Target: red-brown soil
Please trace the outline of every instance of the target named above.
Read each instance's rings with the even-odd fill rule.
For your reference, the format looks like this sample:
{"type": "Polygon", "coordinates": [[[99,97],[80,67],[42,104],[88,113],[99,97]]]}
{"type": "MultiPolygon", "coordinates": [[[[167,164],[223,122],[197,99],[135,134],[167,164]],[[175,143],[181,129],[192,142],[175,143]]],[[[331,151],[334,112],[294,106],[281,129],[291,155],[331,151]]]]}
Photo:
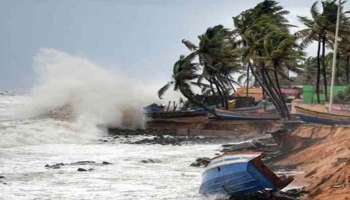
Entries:
{"type": "Polygon", "coordinates": [[[313,126],[302,125],[298,128],[286,138],[284,138],[284,145],[288,147],[286,155],[274,164],[281,166],[296,166],[298,170],[305,172],[298,175],[294,179],[299,183],[304,183],[309,194],[304,199],[321,200],[350,200],[350,127],[313,126]]]}

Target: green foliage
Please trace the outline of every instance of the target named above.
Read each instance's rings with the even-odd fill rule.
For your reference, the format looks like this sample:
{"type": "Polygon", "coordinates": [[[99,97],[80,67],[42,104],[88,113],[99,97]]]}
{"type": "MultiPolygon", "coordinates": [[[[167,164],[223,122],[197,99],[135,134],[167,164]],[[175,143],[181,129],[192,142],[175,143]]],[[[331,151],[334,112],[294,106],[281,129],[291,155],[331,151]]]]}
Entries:
{"type": "Polygon", "coordinates": [[[338,94],[334,97],[334,101],[335,103],[344,104],[350,104],[350,86],[348,86],[342,91],[338,92],[338,94]]]}
{"type": "MultiPolygon", "coordinates": [[[[249,86],[249,82],[258,83],[273,102],[282,117],[287,118],[289,114],[281,90],[281,85],[289,79],[288,73],[292,71],[300,75],[299,82],[316,84],[319,90],[322,72],[325,88],[329,77],[331,58],[331,53],[326,54],[325,49],[331,50],[334,39],[337,5],[335,0],[316,1],[310,9],[311,17],[298,16],[300,20],[306,27],[295,34],[290,33],[291,26],[285,16],[290,12],[284,9],[276,0],[264,0],[253,8],[245,10],[233,18],[234,26],[233,30],[228,29],[221,25],[208,28],[204,34],[198,36],[199,43],[195,44],[185,39],[181,41],[191,52],[186,56],[182,56],[175,63],[173,67],[172,79],[157,92],[160,98],[172,85],[174,90],[179,91],[190,101],[192,101],[197,105],[205,103],[197,100],[195,96],[199,93],[205,96],[221,96],[221,106],[227,107],[228,97],[235,92],[235,86],[244,84],[249,86]],[[316,41],[319,45],[317,57],[310,57],[306,58],[303,49],[312,43],[316,41]],[[194,87],[199,88],[194,92],[194,87]],[[232,76],[237,73],[240,76],[232,76]]],[[[342,11],[341,16],[340,36],[342,40],[339,47],[340,52],[338,56],[340,61],[338,67],[339,83],[350,83],[350,70],[349,66],[350,54],[350,21],[346,11],[342,11]]]]}

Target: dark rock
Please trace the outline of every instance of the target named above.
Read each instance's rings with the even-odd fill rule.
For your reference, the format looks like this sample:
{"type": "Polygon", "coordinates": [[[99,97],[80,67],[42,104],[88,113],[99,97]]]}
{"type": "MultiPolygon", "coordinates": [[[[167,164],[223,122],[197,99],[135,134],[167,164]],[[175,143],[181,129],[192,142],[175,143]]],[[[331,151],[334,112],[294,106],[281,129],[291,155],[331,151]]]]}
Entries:
{"type": "Polygon", "coordinates": [[[86,169],[82,168],[78,168],[77,171],[82,172],[89,171],[86,169]]]}
{"type": "Polygon", "coordinates": [[[191,163],[191,165],[189,166],[196,167],[205,167],[209,164],[211,159],[206,157],[201,157],[203,158],[197,158],[195,162],[191,163]]]}
{"type": "Polygon", "coordinates": [[[284,192],[281,192],[282,194],[290,197],[296,199],[298,199],[302,197],[308,193],[309,192],[307,192],[305,187],[300,187],[302,188],[296,188],[288,190],[284,192]]]}
{"type": "Polygon", "coordinates": [[[105,165],[111,165],[112,163],[105,161],[103,161],[102,164],[105,165]]]}
{"type": "Polygon", "coordinates": [[[0,179],[6,178],[4,177],[6,176],[1,176],[0,174],[0,179]]]}
{"type": "Polygon", "coordinates": [[[96,162],[94,161],[77,161],[79,162],[75,162],[68,164],[71,165],[87,165],[96,164],[96,162]]]}
{"type": "Polygon", "coordinates": [[[161,160],[157,159],[144,159],[146,160],[141,160],[142,163],[161,163],[161,160]]]}
{"type": "Polygon", "coordinates": [[[45,166],[46,168],[55,169],[59,169],[66,164],[62,163],[57,163],[55,164],[51,164],[53,165],[46,164],[45,166]]]}
{"type": "Polygon", "coordinates": [[[132,143],[135,144],[153,144],[170,145],[181,145],[181,142],[185,141],[185,137],[181,137],[167,136],[159,135],[152,138],[151,139],[149,138],[143,139],[132,143]]]}
{"type": "Polygon", "coordinates": [[[223,149],[221,150],[224,152],[243,151],[250,150],[256,150],[257,148],[257,147],[253,142],[249,141],[245,141],[245,142],[229,144],[222,145],[223,149]]]}
{"type": "Polygon", "coordinates": [[[270,190],[265,190],[247,196],[233,197],[232,197],[228,200],[299,200],[301,196],[296,195],[296,196],[291,195],[286,192],[280,192],[282,191],[274,192],[270,190]]]}

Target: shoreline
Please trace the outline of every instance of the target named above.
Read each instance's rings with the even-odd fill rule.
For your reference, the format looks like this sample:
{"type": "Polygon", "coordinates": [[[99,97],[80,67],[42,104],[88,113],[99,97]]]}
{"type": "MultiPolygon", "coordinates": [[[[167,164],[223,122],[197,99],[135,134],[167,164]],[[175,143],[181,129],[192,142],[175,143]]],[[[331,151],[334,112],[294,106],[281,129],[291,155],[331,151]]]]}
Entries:
{"type": "MultiPolygon", "coordinates": [[[[201,136],[195,135],[183,135],[172,132],[166,132],[174,138],[187,138],[182,140],[176,139],[164,143],[164,132],[158,129],[150,131],[146,129],[142,134],[151,135],[156,135],[155,140],[143,141],[150,144],[180,144],[184,141],[201,142],[210,143],[230,142],[230,140],[239,141],[244,141],[251,140],[271,134],[270,139],[274,139],[277,143],[277,147],[272,148],[260,148],[256,149],[249,147],[243,147],[233,150],[234,154],[246,151],[261,151],[266,154],[267,159],[264,162],[278,173],[292,173],[295,179],[289,187],[292,188],[304,186],[302,191],[297,191],[305,195],[300,199],[326,200],[330,199],[345,200],[349,200],[350,188],[350,127],[342,126],[330,126],[302,124],[286,128],[281,128],[280,124],[276,123],[273,127],[262,131],[256,131],[252,134],[245,135],[245,131],[239,134],[235,131],[230,137],[213,132],[212,135],[205,135],[201,136]]],[[[123,134],[128,134],[128,131],[123,134]]],[[[208,155],[201,155],[205,157],[208,155]]]]}
{"type": "Polygon", "coordinates": [[[281,137],[280,145],[287,145],[289,149],[284,151],[285,153],[279,158],[272,162],[272,166],[277,166],[280,168],[293,166],[297,170],[305,172],[303,173],[295,175],[295,181],[301,183],[306,183],[305,190],[308,194],[302,199],[325,200],[331,199],[344,200],[349,199],[350,189],[350,127],[341,126],[337,127],[333,126],[309,125],[301,125],[294,131],[282,138],[281,137]]]}

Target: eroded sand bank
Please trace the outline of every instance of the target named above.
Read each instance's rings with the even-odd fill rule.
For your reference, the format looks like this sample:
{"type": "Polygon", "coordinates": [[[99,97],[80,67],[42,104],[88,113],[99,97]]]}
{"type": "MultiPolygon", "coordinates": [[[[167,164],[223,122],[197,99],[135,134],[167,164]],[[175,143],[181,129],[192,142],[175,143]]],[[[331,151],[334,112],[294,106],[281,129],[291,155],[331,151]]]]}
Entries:
{"type": "Polygon", "coordinates": [[[277,160],[275,161],[274,165],[287,167],[294,166],[297,170],[305,172],[296,175],[295,180],[298,184],[305,184],[308,194],[304,199],[323,200],[327,200],[331,199],[338,200],[346,200],[350,199],[350,127],[337,127],[314,125],[302,125],[291,133],[286,135],[281,141],[286,149],[286,153],[277,160]]]}

